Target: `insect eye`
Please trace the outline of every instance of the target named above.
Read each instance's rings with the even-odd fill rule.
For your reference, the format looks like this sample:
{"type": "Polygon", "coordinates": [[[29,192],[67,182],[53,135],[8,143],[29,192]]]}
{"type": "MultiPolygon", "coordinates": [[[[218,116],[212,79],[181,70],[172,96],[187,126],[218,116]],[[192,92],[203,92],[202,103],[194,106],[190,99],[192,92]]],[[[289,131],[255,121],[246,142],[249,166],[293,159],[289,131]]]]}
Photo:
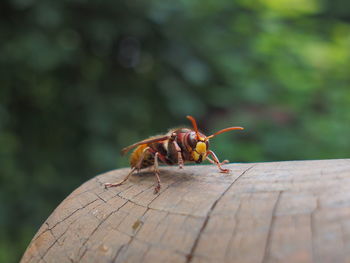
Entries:
{"type": "Polygon", "coordinates": [[[189,145],[193,148],[196,147],[197,141],[196,134],[193,132],[192,131],[188,137],[188,141],[189,145]]]}

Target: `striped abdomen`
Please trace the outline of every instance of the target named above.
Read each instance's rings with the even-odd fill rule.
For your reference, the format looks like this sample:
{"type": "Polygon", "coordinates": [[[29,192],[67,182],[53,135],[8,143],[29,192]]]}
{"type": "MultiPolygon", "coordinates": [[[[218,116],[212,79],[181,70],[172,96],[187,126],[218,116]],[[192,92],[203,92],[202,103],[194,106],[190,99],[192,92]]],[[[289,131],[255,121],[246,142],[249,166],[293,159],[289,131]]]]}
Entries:
{"type": "MultiPolygon", "coordinates": [[[[130,165],[132,168],[136,166],[138,163],[143,153],[144,149],[148,147],[148,145],[144,144],[139,146],[132,152],[132,153],[130,156],[130,165]]],[[[146,151],[144,156],[140,167],[138,168],[141,169],[146,168],[153,165],[154,163],[154,156],[150,151],[146,151]]]]}

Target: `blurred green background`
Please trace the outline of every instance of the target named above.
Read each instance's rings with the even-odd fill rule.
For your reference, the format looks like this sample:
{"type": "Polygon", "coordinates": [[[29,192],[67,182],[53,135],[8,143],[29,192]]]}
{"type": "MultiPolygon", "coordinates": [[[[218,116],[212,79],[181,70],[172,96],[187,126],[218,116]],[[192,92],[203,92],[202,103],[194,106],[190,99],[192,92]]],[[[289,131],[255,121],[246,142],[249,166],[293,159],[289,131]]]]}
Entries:
{"type": "Polygon", "coordinates": [[[149,136],[164,132],[169,128],[189,124],[185,117],[188,113],[195,116],[202,130],[208,134],[228,126],[244,126],[247,130],[220,135],[211,141],[212,148],[222,160],[227,158],[234,162],[249,162],[304,159],[339,158],[349,157],[350,111],[350,2],[345,0],[176,0],[127,0],[123,1],[109,0],[98,1],[76,0],[1,0],[0,5],[0,222],[0,262],[18,262],[35,232],[53,210],[71,191],[96,174],[128,165],[128,160],[118,154],[122,147],[149,136]]]}

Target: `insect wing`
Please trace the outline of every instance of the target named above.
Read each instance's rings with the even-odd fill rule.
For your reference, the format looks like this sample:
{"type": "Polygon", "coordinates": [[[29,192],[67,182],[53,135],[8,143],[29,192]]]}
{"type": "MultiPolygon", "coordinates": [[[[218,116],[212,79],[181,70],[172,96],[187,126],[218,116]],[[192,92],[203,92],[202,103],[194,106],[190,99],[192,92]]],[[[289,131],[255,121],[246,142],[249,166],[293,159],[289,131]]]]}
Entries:
{"type": "Polygon", "coordinates": [[[158,137],[154,137],[140,141],[122,149],[121,152],[122,155],[126,154],[127,152],[136,147],[140,145],[163,141],[169,139],[169,136],[156,136],[158,137]]]}

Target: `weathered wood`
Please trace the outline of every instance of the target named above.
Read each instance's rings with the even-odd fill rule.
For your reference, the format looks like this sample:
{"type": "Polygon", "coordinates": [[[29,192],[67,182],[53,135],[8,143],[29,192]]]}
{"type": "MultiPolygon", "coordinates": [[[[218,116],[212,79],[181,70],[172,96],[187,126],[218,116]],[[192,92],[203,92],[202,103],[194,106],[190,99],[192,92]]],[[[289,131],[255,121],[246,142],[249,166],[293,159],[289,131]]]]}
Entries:
{"type": "Polygon", "coordinates": [[[105,190],[102,183],[115,181],[125,176],[129,169],[121,169],[98,176],[85,183],[63,201],[41,227],[33,239],[23,257],[21,262],[188,262],[196,263],[203,262],[350,262],[350,160],[302,161],[247,164],[231,164],[225,166],[232,170],[229,175],[218,173],[216,166],[186,166],[182,171],[175,167],[161,167],[162,188],[160,194],[154,195],[154,176],[150,173],[132,176],[130,180],[120,187],[105,190]]]}

